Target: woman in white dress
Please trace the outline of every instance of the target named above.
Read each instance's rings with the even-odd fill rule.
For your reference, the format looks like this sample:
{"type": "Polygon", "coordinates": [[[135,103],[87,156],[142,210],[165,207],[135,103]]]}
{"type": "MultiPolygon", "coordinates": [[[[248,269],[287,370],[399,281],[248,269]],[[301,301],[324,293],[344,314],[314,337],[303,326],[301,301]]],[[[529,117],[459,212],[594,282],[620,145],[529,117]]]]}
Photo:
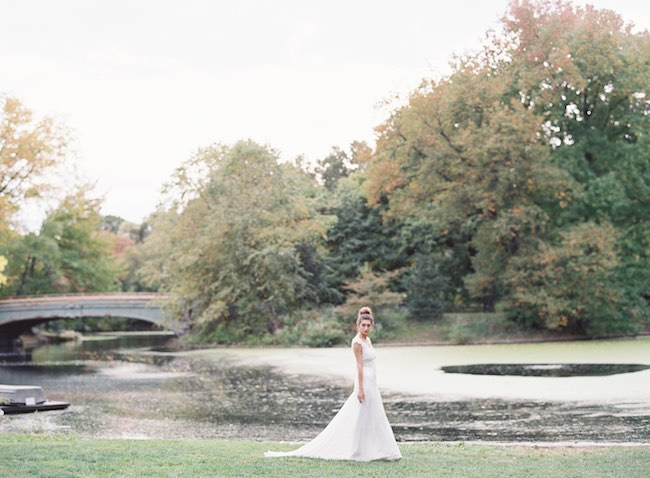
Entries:
{"type": "Polygon", "coordinates": [[[392,429],[386,416],[376,379],[375,352],[368,336],[375,321],[370,308],[364,307],[359,310],[356,322],[358,333],[352,340],[351,346],[356,360],[356,370],[354,390],[337,414],[322,432],[310,442],[295,450],[288,452],[266,452],[265,457],[278,457],[293,456],[337,460],[371,461],[376,460],[399,460],[402,456],[396,443],[392,429]]]}

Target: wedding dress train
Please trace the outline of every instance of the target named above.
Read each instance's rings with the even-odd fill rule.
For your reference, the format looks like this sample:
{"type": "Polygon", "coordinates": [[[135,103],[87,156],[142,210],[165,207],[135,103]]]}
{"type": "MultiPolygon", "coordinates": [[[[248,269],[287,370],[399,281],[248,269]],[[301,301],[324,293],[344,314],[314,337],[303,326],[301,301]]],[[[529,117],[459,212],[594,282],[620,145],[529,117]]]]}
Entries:
{"type": "Polygon", "coordinates": [[[363,368],[364,402],[360,403],[357,397],[358,379],[355,373],[355,384],[353,392],[336,415],[323,431],[311,441],[298,449],[288,452],[266,452],[265,457],[282,457],[291,456],[338,460],[370,461],[375,460],[397,460],[402,457],[386,415],[376,379],[375,352],[369,339],[365,341],[357,335],[352,341],[352,346],[356,343],[361,345],[363,368]]]}

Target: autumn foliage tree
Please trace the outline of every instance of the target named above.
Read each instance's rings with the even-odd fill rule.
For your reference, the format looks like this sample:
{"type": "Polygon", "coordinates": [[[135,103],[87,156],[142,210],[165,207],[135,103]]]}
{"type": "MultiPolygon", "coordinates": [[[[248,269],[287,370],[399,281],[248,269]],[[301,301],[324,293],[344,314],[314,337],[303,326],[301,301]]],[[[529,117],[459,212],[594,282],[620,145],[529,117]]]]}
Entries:
{"type": "Polygon", "coordinates": [[[575,7],[564,1],[515,1],[480,53],[457,59],[450,75],[437,81],[427,81],[379,129],[377,149],[366,184],[369,198],[377,203],[388,200],[391,215],[432,216],[440,232],[436,243],[450,253],[470,256],[471,260],[464,274],[466,290],[488,310],[501,307],[524,324],[554,328],[569,328],[594,335],[638,330],[649,319],[647,302],[650,298],[650,231],[646,213],[650,194],[649,102],[646,95],[650,92],[650,37],[647,32],[636,33],[612,11],[575,7]]]}
{"type": "Polygon", "coordinates": [[[67,143],[67,137],[51,118],[36,120],[30,110],[17,99],[6,95],[0,95],[0,235],[6,234],[14,214],[27,199],[40,196],[47,187],[47,182],[44,178],[45,174],[62,161],[67,143]]]}

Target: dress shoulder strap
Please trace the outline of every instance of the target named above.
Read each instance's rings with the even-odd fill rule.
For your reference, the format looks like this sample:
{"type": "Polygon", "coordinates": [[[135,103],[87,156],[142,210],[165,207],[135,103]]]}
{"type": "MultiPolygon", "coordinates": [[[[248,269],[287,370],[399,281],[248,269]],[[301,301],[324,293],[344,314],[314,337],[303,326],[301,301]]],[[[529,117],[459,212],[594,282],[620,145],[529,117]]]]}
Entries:
{"type": "Polygon", "coordinates": [[[357,343],[363,347],[363,341],[357,336],[356,336],[352,339],[351,344],[352,347],[355,343],[357,343]]]}

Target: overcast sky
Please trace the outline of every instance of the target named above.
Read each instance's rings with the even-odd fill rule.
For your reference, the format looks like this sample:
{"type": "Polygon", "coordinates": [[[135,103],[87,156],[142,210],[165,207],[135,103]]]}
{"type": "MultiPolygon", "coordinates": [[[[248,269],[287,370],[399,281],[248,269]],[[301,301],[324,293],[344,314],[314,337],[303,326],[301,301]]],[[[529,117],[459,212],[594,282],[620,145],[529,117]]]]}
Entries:
{"type": "MultiPolygon", "coordinates": [[[[301,154],[311,161],[325,156],[334,145],[346,147],[354,140],[374,141],[373,128],[386,117],[385,101],[398,95],[404,97],[425,77],[434,77],[446,72],[450,56],[478,48],[485,32],[505,13],[509,0],[403,0],[397,1],[367,0],[104,0],[5,0],[0,2],[0,91],[17,97],[38,115],[51,115],[72,130],[74,154],[82,174],[97,184],[97,192],[105,196],[103,211],[138,223],[153,211],[160,197],[160,188],[175,168],[199,148],[215,142],[229,143],[249,138],[276,148],[287,160],[301,154]]],[[[588,3],[614,10],[643,29],[650,28],[650,9],[645,0],[594,0],[588,3]]]]}

